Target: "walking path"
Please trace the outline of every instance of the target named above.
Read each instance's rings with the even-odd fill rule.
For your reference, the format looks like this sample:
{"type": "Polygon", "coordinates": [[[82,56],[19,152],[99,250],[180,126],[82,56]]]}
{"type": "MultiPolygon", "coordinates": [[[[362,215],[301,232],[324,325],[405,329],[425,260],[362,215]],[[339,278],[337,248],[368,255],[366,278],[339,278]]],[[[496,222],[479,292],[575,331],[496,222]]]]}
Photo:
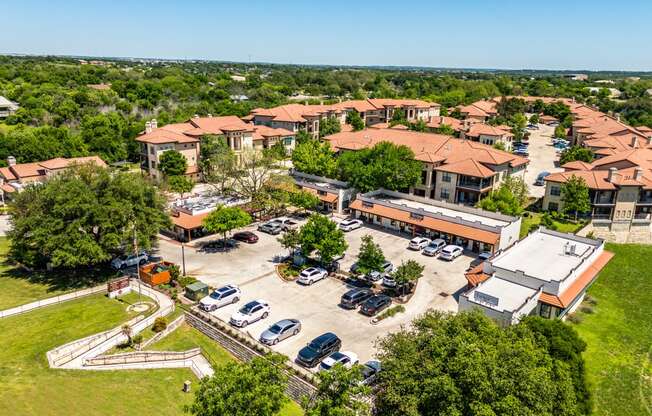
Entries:
{"type": "MultiPolygon", "coordinates": [[[[65,369],[90,370],[145,369],[156,368],[190,368],[200,379],[213,374],[213,370],[209,363],[199,349],[182,352],[149,351],[112,355],[107,356],[103,354],[115,347],[128,341],[128,336],[121,330],[124,325],[74,341],[55,348],[46,353],[50,367],[65,369]]],[[[166,295],[153,289],[142,283],[133,280],[129,283],[134,291],[140,290],[141,294],[155,300],[159,307],[155,312],[146,317],[142,315],[135,317],[126,323],[131,329],[131,336],[136,335],[153,324],[156,318],[166,316],[173,312],[175,308],[174,302],[166,295]]],[[[106,286],[102,285],[93,288],[81,290],[5,310],[0,312],[0,318],[16,315],[37,309],[101,292],[106,290],[106,286]]]]}

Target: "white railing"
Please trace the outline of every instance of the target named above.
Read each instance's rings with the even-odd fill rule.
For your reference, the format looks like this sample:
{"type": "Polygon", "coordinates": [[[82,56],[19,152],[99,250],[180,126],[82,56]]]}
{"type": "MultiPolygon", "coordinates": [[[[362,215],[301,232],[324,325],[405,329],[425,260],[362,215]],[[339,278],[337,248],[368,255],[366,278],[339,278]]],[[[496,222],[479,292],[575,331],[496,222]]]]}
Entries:
{"type": "Polygon", "coordinates": [[[1,311],[0,312],[0,318],[3,318],[28,312],[43,307],[53,305],[98,293],[108,290],[106,285],[100,285],[92,288],[84,289],[33,302],[22,305],[1,311]]]}
{"type": "Polygon", "coordinates": [[[139,349],[146,349],[150,345],[154,343],[162,338],[166,336],[177,328],[185,322],[185,314],[176,318],[174,321],[167,325],[166,329],[156,334],[151,338],[143,342],[139,347],[139,349]]]}
{"type": "Polygon", "coordinates": [[[201,354],[200,348],[196,348],[189,350],[180,352],[166,351],[147,351],[133,352],[104,356],[100,356],[84,360],[84,365],[88,366],[107,365],[117,365],[154,362],[188,360],[201,354]]]}

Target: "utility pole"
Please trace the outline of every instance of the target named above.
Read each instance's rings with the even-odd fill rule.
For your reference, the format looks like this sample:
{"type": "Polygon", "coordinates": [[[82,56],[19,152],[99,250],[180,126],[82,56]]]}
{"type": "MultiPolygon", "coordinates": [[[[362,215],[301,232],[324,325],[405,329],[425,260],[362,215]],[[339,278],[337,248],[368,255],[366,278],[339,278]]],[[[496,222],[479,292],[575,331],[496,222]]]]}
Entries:
{"type": "MultiPolygon", "coordinates": [[[[143,301],[142,300],[141,280],[140,277],[140,261],[137,261],[136,265],[137,271],[138,290],[139,298],[139,302],[143,301]]],[[[137,260],[138,256],[138,247],[136,233],[136,223],[134,219],[133,228],[133,238],[134,254],[137,260]]]]}
{"type": "Polygon", "coordinates": [[[184,277],[186,274],[185,254],[185,246],[183,242],[181,242],[182,260],[182,271],[184,277]]]}

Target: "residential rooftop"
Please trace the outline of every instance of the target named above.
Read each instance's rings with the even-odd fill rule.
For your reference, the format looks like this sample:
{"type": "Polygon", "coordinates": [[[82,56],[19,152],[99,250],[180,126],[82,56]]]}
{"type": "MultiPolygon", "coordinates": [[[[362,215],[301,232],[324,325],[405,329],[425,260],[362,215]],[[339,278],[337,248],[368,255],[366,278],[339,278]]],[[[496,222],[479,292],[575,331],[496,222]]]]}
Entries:
{"type": "Polygon", "coordinates": [[[520,308],[524,304],[524,300],[528,299],[535,295],[538,291],[531,288],[501,279],[497,278],[493,278],[487,280],[469,292],[467,296],[470,301],[484,306],[497,311],[507,311],[512,312],[520,308]]]}

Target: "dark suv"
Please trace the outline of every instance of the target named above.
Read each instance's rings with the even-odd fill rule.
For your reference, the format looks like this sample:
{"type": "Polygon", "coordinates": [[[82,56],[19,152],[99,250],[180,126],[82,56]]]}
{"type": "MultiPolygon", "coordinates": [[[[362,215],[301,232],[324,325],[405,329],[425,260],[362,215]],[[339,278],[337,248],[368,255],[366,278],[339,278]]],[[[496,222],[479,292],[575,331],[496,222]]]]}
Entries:
{"type": "Polygon", "coordinates": [[[311,341],[308,345],[300,350],[297,357],[297,362],[303,366],[310,368],[314,367],[324,358],[333,352],[338,351],[341,346],[341,340],[334,334],[329,332],[319,336],[311,341]]]}
{"type": "Polygon", "coordinates": [[[356,288],[348,291],[341,296],[340,306],[346,309],[355,309],[360,303],[365,301],[373,295],[373,292],[369,289],[360,288],[356,288]]]}
{"type": "Polygon", "coordinates": [[[391,298],[386,295],[381,294],[379,295],[375,295],[366,300],[362,305],[360,309],[360,312],[368,316],[372,316],[386,308],[390,306],[391,302],[391,298]]]}

